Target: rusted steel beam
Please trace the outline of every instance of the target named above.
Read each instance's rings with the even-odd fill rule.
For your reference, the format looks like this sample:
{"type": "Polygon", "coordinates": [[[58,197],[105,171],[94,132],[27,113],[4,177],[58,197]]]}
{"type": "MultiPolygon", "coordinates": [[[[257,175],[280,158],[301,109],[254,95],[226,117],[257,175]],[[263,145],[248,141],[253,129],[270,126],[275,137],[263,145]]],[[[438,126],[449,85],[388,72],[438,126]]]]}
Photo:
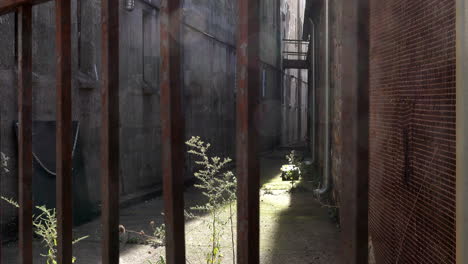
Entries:
{"type": "Polygon", "coordinates": [[[20,206],[19,211],[19,264],[32,264],[32,258],[32,183],[33,169],[32,156],[32,5],[23,5],[18,10],[18,101],[19,129],[18,136],[19,151],[18,156],[19,168],[19,202],[20,206]]]}
{"type": "Polygon", "coordinates": [[[237,166],[238,188],[237,198],[238,200],[238,212],[237,255],[239,263],[248,264],[252,264],[259,263],[259,174],[258,137],[256,127],[255,113],[258,105],[260,78],[259,68],[260,64],[259,53],[260,42],[259,35],[259,0],[238,0],[239,9],[237,51],[237,113],[237,128],[236,141],[237,153],[236,160],[237,166]]]}
{"type": "Polygon", "coordinates": [[[0,0],[0,15],[3,15],[8,13],[15,12],[18,8],[19,7],[23,5],[35,5],[43,3],[50,1],[51,0],[0,0]]]}
{"type": "Polygon", "coordinates": [[[368,263],[368,179],[369,157],[369,0],[351,0],[342,2],[343,8],[343,28],[342,53],[344,57],[342,61],[342,79],[343,95],[341,129],[346,132],[342,145],[343,152],[342,169],[341,173],[343,182],[341,213],[342,235],[342,258],[340,263],[351,264],[368,263]]]}
{"type": "Polygon", "coordinates": [[[161,21],[161,51],[162,65],[161,98],[162,142],[163,193],[164,199],[166,234],[166,260],[168,264],[180,264],[185,263],[184,209],[184,186],[183,182],[184,174],[184,133],[185,125],[184,114],[182,106],[182,95],[181,50],[181,44],[180,36],[181,32],[182,6],[180,0],[164,0],[163,3],[161,21]]]}
{"type": "Polygon", "coordinates": [[[58,263],[65,264],[72,264],[72,156],[72,105],[71,82],[71,9],[70,0],[56,0],[56,70],[57,85],[56,98],[56,113],[57,117],[56,134],[56,171],[57,175],[56,179],[57,223],[57,257],[58,263]]]}
{"type": "Polygon", "coordinates": [[[102,223],[103,232],[102,243],[102,264],[114,264],[119,262],[119,236],[118,232],[119,216],[119,7],[119,0],[102,0],[101,14],[102,36],[102,85],[101,89],[102,109],[101,150],[101,163],[102,223]]]}

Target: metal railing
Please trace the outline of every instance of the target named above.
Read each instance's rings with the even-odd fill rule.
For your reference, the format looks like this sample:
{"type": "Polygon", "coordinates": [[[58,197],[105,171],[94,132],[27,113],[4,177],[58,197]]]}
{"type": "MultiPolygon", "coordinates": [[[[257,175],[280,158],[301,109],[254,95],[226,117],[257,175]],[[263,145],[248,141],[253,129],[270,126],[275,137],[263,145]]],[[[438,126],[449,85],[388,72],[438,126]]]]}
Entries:
{"type": "Polygon", "coordinates": [[[283,59],[294,60],[306,60],[307,58],[309,46],[309,42],[307,41],[291,39],[283,39],[283,59]]]}

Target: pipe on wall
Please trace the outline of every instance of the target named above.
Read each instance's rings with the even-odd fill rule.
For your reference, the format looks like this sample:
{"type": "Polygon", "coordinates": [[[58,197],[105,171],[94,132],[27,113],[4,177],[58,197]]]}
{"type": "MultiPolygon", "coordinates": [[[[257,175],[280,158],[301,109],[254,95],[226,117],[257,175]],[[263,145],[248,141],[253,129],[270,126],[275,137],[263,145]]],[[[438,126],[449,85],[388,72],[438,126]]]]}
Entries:
{"type": "MultiPolygon", "coordinates": [[[[301,123],[302,98],[301,100],[302,94],[302,71],[301,69],[297,69],[298,83],[297,81],[296,88],[296,109],[295,107],[296,115],[296,127],[297,131],[296,132],[297,142],[301,141],[301,123]]],[[[296,35],[297,33],[296,39],[298,40],[302,39],[301,20],[301,0],[297,0],[297,4],[296,9],[297,12],[296,17],[296,35]]],[[[300,41],[298,41],[297,44],[297,50],[301,55],[302,51],[302,46],[300,41]]]]}
{"type": "Polygon", "coordinates": [[[330,59],[330,51],[329,46],[330,42],[329,13],[330,13],[329,6],[329,0],[325,0],[325,62],[324,66],[325,84],[325,93],[324,97],[325,109],[325,119],[324,148],[324,156],[323,179],[321,189],[314,190],[317,195],[322,195],[329,191],[331,186],[330,163],[330,89],[330,67],[329,63],[330,59]]]}
{"type": "Polygon", "coordinates": [[[311,139],[311,145],[312,163],[316,162],[316,138],[315,140],[316,134],[316,125],[315,127],[316,119],[316,50],[315,46],[316,40],[316,26],[313,20],[309,18],[309,20],[311,27],[311,38],[310,42],[311,56],[311,68],[310,68],[312,79],[310,82],[312,83],[311,96],[311,104],[312,104],[310,109],[311,113],[310,114],[312,118],[310,127],[312,132],[311,139]]]}

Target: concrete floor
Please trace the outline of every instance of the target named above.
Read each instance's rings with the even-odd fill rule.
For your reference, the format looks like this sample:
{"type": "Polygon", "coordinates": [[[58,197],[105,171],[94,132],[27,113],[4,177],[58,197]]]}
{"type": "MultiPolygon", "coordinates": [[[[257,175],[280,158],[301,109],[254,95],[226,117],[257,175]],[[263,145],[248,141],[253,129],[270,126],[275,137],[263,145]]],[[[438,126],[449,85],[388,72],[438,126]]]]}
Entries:
{"type": "MultiPolygon", "coordinates": [[[[280,181],[279,169],[284,162],[284,152],[277,152],[262,158],[261,224],[260,244],[261,252],[261,264],[331,264],[338,263],[338,231],[335,225],[328,218],[326,209],[316,202],[312,194],[313,187],[311,183],[306,180],[299,182],[295,192],[290,192],[290,183],[280,181]]],[[[162,223],[163,218],[161,214],[163,207],[163,200],[159,197],[121,210],[120,219],[122,224],[128,229],[150,233],[149,222],[154,221],[158,224],[162,223]]],[[[187,263],[196,264],[206,264],[205,257],[210,241],[209,230],[202,218],[194,220],[188,220],[186,226],[187,263]]],[[[74,247],[74,254],[77,258],[77,263],[89,264],[100,263],[100,220],[96,219],[75,229],[76,236],[89,235],[91,236],[74,247]]],[[[155,248],[145,245],[130,243],[132,239],[126,236],[122,236],[128,243],[121,243],[121,253],[120,264],[148,264],[164,254],[164,247],[155,248]]],[[[223,263],[232,263],[232,254],[230,233],[228,228],[223,236],[221,243],[221,251],[224,256],[223,263]]],[[[3,252],[4,258],[2,263],[17,263],[17,243],[4,244],[3,252]]],[[[187,207],[198,204],[203,202],[202,195],[192,186],[187,191],[185,195],[187,207]]],[[[40,257],[41,247],[39,241],[35,245],[35,263],[45,263],[44,259],[40,257]]]]}

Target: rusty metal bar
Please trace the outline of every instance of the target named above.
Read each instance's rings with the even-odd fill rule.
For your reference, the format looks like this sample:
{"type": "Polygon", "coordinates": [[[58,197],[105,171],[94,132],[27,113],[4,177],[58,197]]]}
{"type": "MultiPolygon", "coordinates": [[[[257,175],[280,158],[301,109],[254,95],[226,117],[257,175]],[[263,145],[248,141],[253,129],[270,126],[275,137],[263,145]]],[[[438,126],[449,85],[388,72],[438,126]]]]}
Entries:
{"type": "MultiPolygon", "coordinates": [[[[2,248],[3,242],[3,238],[2,229],[0,226],[0,264],[2,264],[3,249],[2,248]]],[[[2,114],[0,110],[0,154],[1,156],[2,144],[2,114]]],[[[0,191],[1,189],[3,176],[4,175],[4,171],[3,168],[1,168],[3,164],[1,165],[0,166],[0,191]]],[[[1,206],[0,209],[0,223],[3,223],[3,211],[1,206]]],[[[2,159],[0,156],[0,164],[2,163],[2,159]]],[[[15,40],[16,42],[16,37],[15,40]]]]}
{"type": "Polygon", "coordinates": [[[51,0],[0,0],[0,15],[3,15],[8,13],[15,12],[20,6],[25,5],[35,5],[43,3],[50,1],[51,0]]]}
{"type": "Polygon", "coordinates": [[[183,182],[184,174],[184,131],[185,127],[184,114],[182,106],[182,93],[181,52],[181,43],[180,39],[182,16],[182,6],[180,0],[163,0],[161,20],[161,51],[162,65],[161,98],[162,142],[163,195],[164,200],[166,233],[166,260],[168,264],[181,264],[185,263],[184,204],[184,186],[183,182]]]}
{"type": "Polygon", "coordinates": [[[238,188],[237,198],[238,200],[238,213],[237,254],[238,262],[244,264],[252,264],[259,263],[259,180],[258,133],[256,129],[255,111],[258,104],[260,81],[260,74],[259,69],[260,65],[259,50],[260,45],[259,32],[259,0],[238,0],[238,10],[239,14],[238,23],[237,56],[237,91],[237,132],[236,137],[237,155],[236,160],[237,166],[238,188]]]}
{"type": "Polygon", "coordinates": [[[350,264],[357,264],[368,263],[368,179],[369,157],[369,0],[350,0],[342,2],[343,10],[342,23],[343,31],[342,53],[344,57],[342,61],[342,88],[343,103],[341,129],[347,132],[342,144],[343,152],[342,168],[343,182],[341,213],[342,235],[343,246],[341,263],[350,264]]]}
{"type": "Polygon", "coordinates": [[[114,264],[119,262],[119,236],[118,232],[119,216],[119,7],[119,0],[102,0],[101,14],[102,36],[102,85],[101,89],[102,111],[101,146],[101,181],[102,203],[102,260],[102,264],[114,264]]]}
{"type": "Polygon", "coordinates": [[[60,264],[72,264],[72,162],[72,106],[71,83],[71,9],[70,0],[56,0],[56,70],[57,68],[56,76],[57,80],[56,107],[57,122],[56,131],[56,168],[57,176],[56,180],[57,214],[57,259],[60,264]]]}
{"type": "Polygon", "coordinates": [[[32,178],[33,174],[32,159],[32,5],[23,5],[18,10],[18,92],[18,106],[19,136],[18,140],[19,148],[18,158],[19,166],[19,202],[20,206],[19,211],[19,264],[32,264],[32,178]]]}

